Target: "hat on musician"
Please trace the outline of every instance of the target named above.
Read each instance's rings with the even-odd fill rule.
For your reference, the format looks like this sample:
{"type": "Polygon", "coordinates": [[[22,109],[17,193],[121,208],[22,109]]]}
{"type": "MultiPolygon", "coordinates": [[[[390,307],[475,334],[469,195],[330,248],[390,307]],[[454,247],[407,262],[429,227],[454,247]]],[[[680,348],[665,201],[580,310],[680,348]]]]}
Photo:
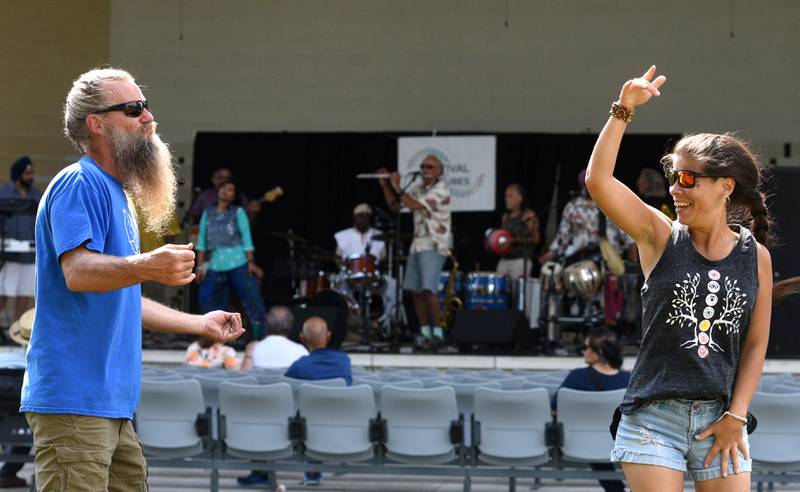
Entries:
{"type": "Polygon", "coordinates": [[[364,214],[372,214],[372,210],[370,206],[366,203],[361,203],[356,206],[353,211],[353,215],[364,214]]]}

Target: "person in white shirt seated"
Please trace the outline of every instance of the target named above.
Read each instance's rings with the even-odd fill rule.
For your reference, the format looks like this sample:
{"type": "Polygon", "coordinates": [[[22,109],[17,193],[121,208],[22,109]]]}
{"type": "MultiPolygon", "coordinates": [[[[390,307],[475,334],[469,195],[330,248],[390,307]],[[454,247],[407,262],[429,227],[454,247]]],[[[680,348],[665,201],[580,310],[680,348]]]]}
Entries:
{"type": "Polygon", "coordinates": [[[343,260],[353,255],[363,254],[367,251],[378,260],[382,260],[386,254],[385,245],[384,241],[371,239],[376,235],[381,234],[381,230],[371,227],[372,213],[371,207],[366,203],[361,203],[354,208],[353,215],[353,222],[354,226],[337,232],[334,237],[337,245],[336,252],[343,260]]]}
{"type": "Polygon", "coordinates": [[[267,336],[262,340],[248,344],[246,348],[242,369],[265,368],[286,369],[301,357],[310,354],[304,346],[289,339],[294,319],[290,310],[284,306],[275,306],[267,313],[267,336]]]}

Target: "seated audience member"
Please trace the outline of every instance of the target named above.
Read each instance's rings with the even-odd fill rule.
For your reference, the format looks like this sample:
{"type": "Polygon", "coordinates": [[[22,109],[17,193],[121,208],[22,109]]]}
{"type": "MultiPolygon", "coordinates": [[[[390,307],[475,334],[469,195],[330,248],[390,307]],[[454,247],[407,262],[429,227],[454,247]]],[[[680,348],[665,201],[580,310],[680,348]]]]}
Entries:
{"type": "Polygon", "coordinates": [[[309,355],[308,351],[304,346],[289,339],[294,319],[290,310],[284,306],[274,306],[268,313],[266,318],[268,335],[262,340],[249,343],[246,349],[242,369],[247,370],[253,368],[276,368],[285,369],[292,365],[296,360],[303,356],[309,355]]]}
{"type": "Polygon", "coordinates": [[[240,367],[240,363],[236,356],[235,350],[231,347],[201,336],[199,340],[193,343],[188,347],[185,358],[185,363],[190,365],[197,366],[204,368],[223,368],[237,371],[240,367]]]}
{"type": "MultiPolygon", "coordinates": [[[[352,384],[351,362],[348,356],[343,352],[327,348],[331,339],[331,334],[325,321],[319,317],[310,317],[304,324],[300,338],[309,350],[310,354],[300,358],[291,365],[284,376],[307,380],[316,380],[336,378],[343,378],[348,385],[352,384]]],[[[320,485],[322,476],[321,472],[304,472],[303,485],[320,485]]]]}
{"type": "Polygon", "coordinates": [[[296,379],[315,380],[338,378],[343,378],[349,386],[352,382],[351,362],[348,355],[340,351],[327,348],[331,339],[331,334],[324,319],[315,316],[308,319],[303,326],[303,330],[300,336],[301,340],[310,351],[309,355],[301,357],[290,366],[285,375],[296,379]]]}
{"type": "MultiPolygon", "coordinates": [[[[587,391],[606,391],[627,388],[631,373],[620,369],[623,363],[622,348],[615,334],[606,328],[599,328],[589,332],[583,350],[584,360],[589,367],[572,370],[559,387],[587,391]]],[[[625,492],[623,481],[616,480],[600,480],[600,484],[606,492],[625,492]]],[[[591,468],[596,471],[614,471],[613,463],[591,463],[591,468]]],[[[557,410],[557,391],[551,402],[555,414],[557,410]]]]}

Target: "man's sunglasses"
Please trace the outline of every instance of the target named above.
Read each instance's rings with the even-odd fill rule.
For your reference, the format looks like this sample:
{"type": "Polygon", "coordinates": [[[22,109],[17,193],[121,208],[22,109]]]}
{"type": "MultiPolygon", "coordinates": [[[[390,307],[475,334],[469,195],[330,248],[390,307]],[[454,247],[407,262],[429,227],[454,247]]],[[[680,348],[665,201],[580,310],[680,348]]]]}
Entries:
{"type": "Polygon", "coordinates": [[[149,108],[147,100],[136,100],[138,101],[133,101],[117,104],[95,112],[95,114],[99,114],[117,111],[121,111],[128,117],[135,118],[141,116],[144,110],[149,108]]]}
{"type": "Polygon", "coordinates": [[[664,173],[667,179],[670,187],[677,182],[682,188],[693,188],[696,184],[696,178],[701,177],[718,177],[709,174],[696,172],[688,170],[680,170],[676,171],[671,168],[664,173]]]}
{"type": "Polygon", "coordinates": [[[434,168],[435,166],[431,164],[421,164],[420,167],[420,169],[425,170],[429,170],[434,168]]]}

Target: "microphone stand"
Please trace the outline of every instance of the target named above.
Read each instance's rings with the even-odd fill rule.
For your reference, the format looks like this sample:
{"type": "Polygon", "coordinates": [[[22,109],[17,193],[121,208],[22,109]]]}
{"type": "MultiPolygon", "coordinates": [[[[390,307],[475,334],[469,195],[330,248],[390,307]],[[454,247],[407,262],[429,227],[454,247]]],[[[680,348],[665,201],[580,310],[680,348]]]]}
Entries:
{"type": "Polygon", "coordinates": [[[403,314],[403,290],[402,286],[405,272],[401,269],[399,257],[403,249],[402,241],[400,236],[401,232],[401,216],[403,206],[401,196],[416,180],[419,173],[414,171],[413,178],[397,193],[389,183],[389,185],[395,196],[396,202],[398,206],[395,212],[395,225],[393,238],[396,266],[397,275],[395,288],[394,325],[391,344],[394,351],[399,351],[400,341],[400,318],[403,317],[406,325],[408,323],[403,314]]]}
{"type": "MultiPolygon", "coordinates": [[[[363,305],[364,308],[362,312],[363,324],[363,330],[362,337],[360,341],[360,345],[365,345],[371,350],[372,346],[369,337],[369,326],[370,314],[371,294],[368,298],[367,289],[367,282],[372,280],[370,277],[368,270],[368,260],[370,255],[371,243],[371,238],[368,236],[364,250],[364,262],[359,290],[360,296],[360,301],[363,305]]],[[[371,234],[369,228],[367,234],[371,234]]]]}

